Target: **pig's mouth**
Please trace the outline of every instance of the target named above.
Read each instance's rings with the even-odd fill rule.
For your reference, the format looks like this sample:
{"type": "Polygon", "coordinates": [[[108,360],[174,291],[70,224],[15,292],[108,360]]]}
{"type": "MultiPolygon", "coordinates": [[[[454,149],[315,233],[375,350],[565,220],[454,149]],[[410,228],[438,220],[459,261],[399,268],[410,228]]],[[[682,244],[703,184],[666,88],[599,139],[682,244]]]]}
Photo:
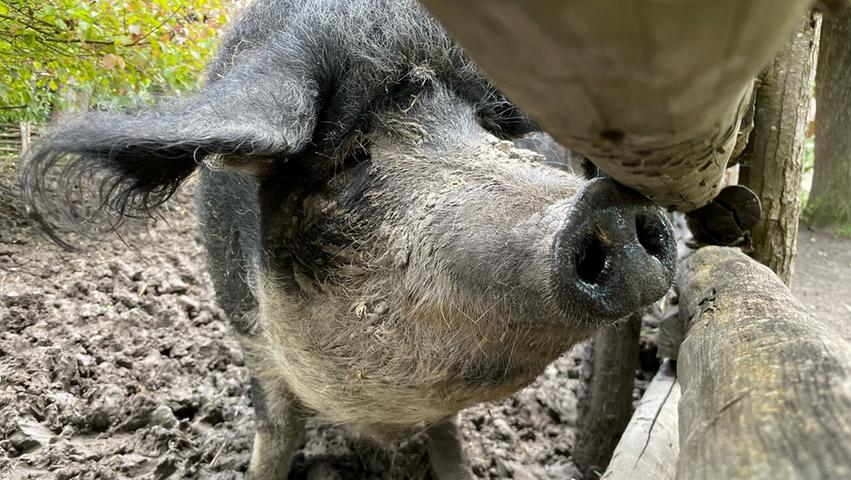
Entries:
{"type": "Polygon", "coordinates": [[[607,322],[619,319],[661,298],[672,285],[676,267],[676,254],[673,231],[668,220],[661,211],[640,195],[606,178],[592,181],[579,193],[553,243],[555,289],[563,308],[585,319],[607,322]]]}

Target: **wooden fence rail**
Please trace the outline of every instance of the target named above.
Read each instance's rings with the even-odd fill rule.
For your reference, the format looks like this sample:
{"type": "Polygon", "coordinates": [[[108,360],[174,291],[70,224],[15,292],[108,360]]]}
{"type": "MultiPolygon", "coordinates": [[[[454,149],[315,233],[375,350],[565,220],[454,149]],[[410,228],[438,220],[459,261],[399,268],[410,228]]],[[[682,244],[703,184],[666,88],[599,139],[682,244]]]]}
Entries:
{"type": "MultiPolygon", "coordinates": [[[[681,332],[685,332],[677,358],[677,376],[682,396],[678,403],[658,401],[658,394],[642,401],[627,429],[604,477],[608,480],[655,478],[670,478],[671,468],[676,465],[676,479],[700,480],[705,479],[851,479],[851,345],[827,329],[797,301],[774,272],[734,248],[708,247],[698,250],[683,262],[679,274],[681,332]],[[663,427],[670,417],[678,419],[679,453],[663,443],[672,436],[663,427]],[[659,465],[660,454],[669,456],[669,466],[659,465]]],[[[671,380],[663,370],[661,379],[652,383],[647,396],[671,380]]]]}
{"type": "Polygon", "coordinates": [[[0,160],[9,160],[18,158],[30,145],[37,135],[36,127],[26,122],[21,122],[17,124],[0,124],[0,160]]]}
{"type": "Polygon", "coordinates": [[[677,381],[674,361],[669,359],[664,362],[645,392],[615,450],[602,480],[628,479],[633,480],[669,480],[674,478],[679,449],[678,426],[677,418],[678,410],[677,406],[681,397],[680,386],[677,381]]]}

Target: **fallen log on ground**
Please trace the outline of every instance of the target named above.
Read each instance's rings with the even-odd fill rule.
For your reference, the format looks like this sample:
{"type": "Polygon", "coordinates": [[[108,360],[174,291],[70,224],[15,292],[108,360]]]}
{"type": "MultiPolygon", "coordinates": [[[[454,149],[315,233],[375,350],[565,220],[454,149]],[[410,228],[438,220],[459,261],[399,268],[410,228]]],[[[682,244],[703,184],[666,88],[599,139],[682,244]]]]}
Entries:
{"type": "Polygon", "coordinates": [[[676,378],[675,363],[671,360],[666,360],[651,382],[643,396],[612,457],[602,480],[668,480],[674,478],[679,446],[677,414],[677,405],[680,399],[680,388],[676,378]]]}
{"type": "Polygon", "coordinates": [[[677,464],[677,478],[693,480],[708,479],[851,479],[851,346],[821,324],[801,304],[770,269],[732,248],[706,247],[697,251],[683,262],[680,272],[680,310],[687,332],[679,351],[678,372],[682,393],[679,409],[680,454],[677,464]]]}

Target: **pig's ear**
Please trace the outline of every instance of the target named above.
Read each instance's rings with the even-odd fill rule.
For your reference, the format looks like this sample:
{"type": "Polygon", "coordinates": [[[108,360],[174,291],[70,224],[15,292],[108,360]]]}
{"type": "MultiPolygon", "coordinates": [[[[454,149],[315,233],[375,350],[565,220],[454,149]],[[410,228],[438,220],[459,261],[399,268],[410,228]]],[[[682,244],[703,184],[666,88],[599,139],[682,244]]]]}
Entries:
{"type": "Polygon", "coordinates": [[[33,210],[35,217],[51,234],[56,224],[77,225],[91,217],[78,207],[80,191],[97,199],[94,211],[110,210],[118,215],[110,226],[115,227],[124,216],[146,216],[149,210],[165,202],[204,159],[213,155],[227,163],[228,157],[249,168],[252,162],[262,163],[298,152],[311,140],[316,123],[317,89],[302,78],[296,79],[267,67],[236,69],[220,80],[209,85],[194,97],[154,109],[131,114],[91,113],[62,123],[44,137],[27,153],[21,177],[24,196],[33,210]]]}

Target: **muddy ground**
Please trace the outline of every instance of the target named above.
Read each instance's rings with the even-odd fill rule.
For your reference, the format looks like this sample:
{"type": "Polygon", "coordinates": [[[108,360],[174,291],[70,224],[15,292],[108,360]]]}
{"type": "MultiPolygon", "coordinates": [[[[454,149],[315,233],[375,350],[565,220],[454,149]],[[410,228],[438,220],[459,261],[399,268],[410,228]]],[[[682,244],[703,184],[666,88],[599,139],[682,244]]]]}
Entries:
{"type": "MultiPolygon", "coordinates": [[[[72,237],[80,252],[65,252],[39,236],[21,205],[1,190],[12,185],[12,174],[0,173],[0,479],[243,478],[249,458],[253,421],[244,358],[215,302],[199,244],[189,192],[183,193],[163,211],[163,218],[146,228],[131,226],[100,242],[72,237]]],[[[462,413],[463,430],[474,473],[480,478],[567,479],[581,474],[569,457],[576,440],[577,403],[584,390],[580,346],[549,367],[534,384],[502,402],[478,406],[462,413]]],[[[327,479],[372,478],[430,478],[420,439],[384,451],[331,428],[312,425],[291,478],[327,479]]],[[[794,290],[817,309],[829,302],[826,313],[848,339],[851,306],[835,300],[837,294],[849,301],[850,242],[806,233],[801,242],[802,255],[794,290]],[[821,269],[825,256],[838,261],[836,268],[821,269]]],[[[638,371],[640,388],[648,374],[638,371]]]]}

